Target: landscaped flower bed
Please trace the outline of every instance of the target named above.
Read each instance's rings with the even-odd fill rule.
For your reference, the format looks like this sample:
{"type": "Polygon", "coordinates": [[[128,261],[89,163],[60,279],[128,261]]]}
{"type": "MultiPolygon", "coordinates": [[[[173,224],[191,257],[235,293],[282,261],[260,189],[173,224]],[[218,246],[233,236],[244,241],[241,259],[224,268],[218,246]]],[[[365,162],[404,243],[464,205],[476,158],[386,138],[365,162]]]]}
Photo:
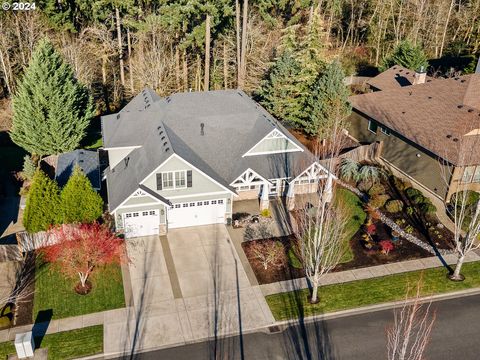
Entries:
{"type": "MultiPolygon", "coordinates": [[[[360,187],[362,192],[366,193],[363,210],[367,215],[363,217],[365,222],[354,234],[348,242],[350,255],[349,260],[339,264],[333,271],[341,271],[433,256],[434,252],[433,248],[444,252],[452,249],[453,234],[444,226],[439,221],[435,214],[436,209],[430,201],[408,183],[385,173],[385,176],[380,176],[374,181],[350,181],[352,185],[360,187]],[[398,225],[398,232],[393,230],[380,219],[378,210],[393,221],[393,226],[398,225]],[[419,245],[405,238],[414,235],[419,245]]],[[[304,276],[304,272],[295,248],[295,236],[281,238],[271,238],[244,242],[242,245],[260,284],[292,279],[304,276]],[[274,263],[266,268],[254,253],[254,247],[259,247],[257,242],[266,242],[272,245],[278,241],[282,248],[274,263]]],[[[367,165],[371,168],[363,170],[367,175],[377,171],[381,174],[383,170],[375,170],[376,166],[367,165]]],[[[358,204],[352,203],[348,205],[357,208],[358,204]]]]}

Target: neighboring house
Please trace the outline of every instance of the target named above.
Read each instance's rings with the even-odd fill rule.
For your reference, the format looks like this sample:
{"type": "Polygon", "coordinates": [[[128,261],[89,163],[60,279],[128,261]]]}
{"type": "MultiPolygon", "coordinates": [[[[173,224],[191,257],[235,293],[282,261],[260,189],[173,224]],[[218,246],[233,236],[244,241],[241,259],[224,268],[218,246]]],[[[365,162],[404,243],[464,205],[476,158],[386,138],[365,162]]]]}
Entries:
{"type": "Polygon", "coordinates": [[[162,99],[151,90],[145,89],[118,113],[101,117],[104,149],[108,152],[109,166],[105,172],[107,183],[109,209],[115,218],[117,230],[122,231],[129,237],[166,233],[169,229],[207,224],[231,222],[233,201],[259,199],[260,208],[268,208],[269,198],[286,195],[292,204],[295,194],[316,192],[319,177],[327,177],[326,172],[313,155],[267,112],[244,93],[237,90],[179,93],[162,99]]]}
{"type": "Polygon", "coordinates": [[[50,176],[56,180],[60,187],[62,187],[66,184],[72,173],[75,166],[79,166],[80,168],[90,181],[94,189],[98,191],[101,189],[101,177],[99,160],[99,156],[97,151],[78,149],[73,151],[56,155],[52,155],[42,159],[43,164],[43,168],[50,176]]]}
{"type": "Polygon", "coordinates": [[[381,156],[387,165],[394,167],[415,180],[437,197],[449,200],[452,194],[460,189],[480,190],[480,63],[475,74],[445,79],[441,78],[435,79],[427,77],[424,72],[416,72],[396,65],[367,82],[373,92],[350,97],[350,101],[354,111],[350,118],[351,125],[348,133],[362,143],[382,142],[381,156]]]}

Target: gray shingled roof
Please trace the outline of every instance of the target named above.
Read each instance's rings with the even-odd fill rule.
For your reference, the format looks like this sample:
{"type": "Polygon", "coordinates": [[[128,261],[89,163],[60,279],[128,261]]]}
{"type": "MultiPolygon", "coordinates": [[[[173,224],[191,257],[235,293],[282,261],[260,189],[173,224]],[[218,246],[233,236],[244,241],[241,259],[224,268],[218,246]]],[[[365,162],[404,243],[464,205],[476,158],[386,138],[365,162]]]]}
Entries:
{"type": "Polygon", "coordinates": [[[79,149],[71,152],[60,154],[58,157],[55,173],[55,178],[60,186],[64,186],[70,177],[75,166],[78,165],[90,181],[93,187],[100,190],[101,185],[98,153],[94,151],[79,149]]]}
{"type": "Polygon", "coordinates": [[[132,100],[120,113],[102,117],[102,125],[105,148],[128,146],[140,146],[135,149],[107,175],[110,209],[114,209],[138,188],[138,184],[166,159],[174,153],[193,165],[233,192],[236,191],[228,185],[249,167],[265,178],[292,178],[297,176],[307,168],[315,159],[312,154],[269,114],[242,91],[234,90],[183,93],[179,93],[162,99],[150,90],[146,89],[132,100]],[[278,129],[305,151],[299,152],[241,157],[273,129],[278,129]],[[201,136],[201,124],[204,124],[204,132],[201,136]]]}

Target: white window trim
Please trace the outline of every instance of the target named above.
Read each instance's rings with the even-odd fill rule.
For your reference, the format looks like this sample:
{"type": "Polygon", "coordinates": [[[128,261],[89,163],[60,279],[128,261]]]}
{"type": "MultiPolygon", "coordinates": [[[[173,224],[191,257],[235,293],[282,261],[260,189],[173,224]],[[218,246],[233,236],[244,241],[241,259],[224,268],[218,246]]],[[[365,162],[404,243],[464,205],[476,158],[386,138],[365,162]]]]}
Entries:
{"type": "Polygon", "coordinates": [[[391,134],[390,130],[387,128],[383,126],[380,126],[380,129],[382,133],[388,136],[392,135],[391,134]]]}
{"type": "Polygon", "coordinates": [[[374,122],[371,120],[369,120],[368,123],[368,131],[370,131],[372,133],[377,134],[378,128],[378,124],[374,122]],[[376,128],[376,131],[371,130],[370,128],[372,124],[376,126],[377,130],[376,128]]]}
{"type": "MultiPolygon", "coordinates": [[[[296,183],[294,184],[300,184],[296,181],[299,181],[305,178],[308,178],[309,180],[314,179],[328,178],[329,174],[329,173],[326,168],[325,168],[320,164],[318,162],[314,162],[305,170],[290,182],[292,182],[296,183]]],[[[331,176],[335,179],[337,178],[333,175],[329,175],[331,176]]]]}
{"type": "Polygon", "coordinates": [[[264,137],[244,154],[243,153],[242,157],[269,154],[282,153],[304,151],[304,150],[293,141],[280,131],[279,129],[275,128],[268,134],[264,137]],[[275,139],[277,138],[283,138],[285,139],[295,147],[294,149],[283,150],[279,150],[260,152],[252,152],[253,149],[263,141],[266,140],[271,139],[275,139]]]}
{"type": "Polygon", "coordinates": [[[176,170],[174,171],[167,171],[161,172],[162,176],[162,190],[159,191],[161,191],[165,190],[166,191],[173,190],[186,189],[187,187],[187,170],[176,170]],[[180,173],[182,172],[184,173],[185,185],[183,186],[177,186],[176,183],[176,173],[180,173]],[[165,187],[164,176],[167,176],[168,174],[172,174],[173,183],[173,187],[165,187]]]}

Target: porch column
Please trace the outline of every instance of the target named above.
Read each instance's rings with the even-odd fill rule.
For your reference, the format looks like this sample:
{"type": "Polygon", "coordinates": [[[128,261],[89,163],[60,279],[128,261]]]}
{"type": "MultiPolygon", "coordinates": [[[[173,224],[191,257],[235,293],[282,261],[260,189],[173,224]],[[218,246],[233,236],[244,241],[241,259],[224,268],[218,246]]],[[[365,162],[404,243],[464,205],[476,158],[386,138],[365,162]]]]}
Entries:
{"type": "Polygon", "coordinates": [[[330,202],[332,200],[333,194],[333,176],[330,174],[329,173],[325,187],[325,193],[324,191],[325,200],[326,202],[330,202]]]}
{"type": "Polygon", "coordinates": [[[288,185],[287,197],[286,201],[287,209],[289,210],[293,210],[295,207],[295,196],[294,185],[294,181],[291,181],[288,185]]]}
{"type": "Polygon", "coordinates": [[[269,207],[269,184],[270,183],[266,182],[263,184],[260,202],[260,210],[268,209],[269,207]]]}

